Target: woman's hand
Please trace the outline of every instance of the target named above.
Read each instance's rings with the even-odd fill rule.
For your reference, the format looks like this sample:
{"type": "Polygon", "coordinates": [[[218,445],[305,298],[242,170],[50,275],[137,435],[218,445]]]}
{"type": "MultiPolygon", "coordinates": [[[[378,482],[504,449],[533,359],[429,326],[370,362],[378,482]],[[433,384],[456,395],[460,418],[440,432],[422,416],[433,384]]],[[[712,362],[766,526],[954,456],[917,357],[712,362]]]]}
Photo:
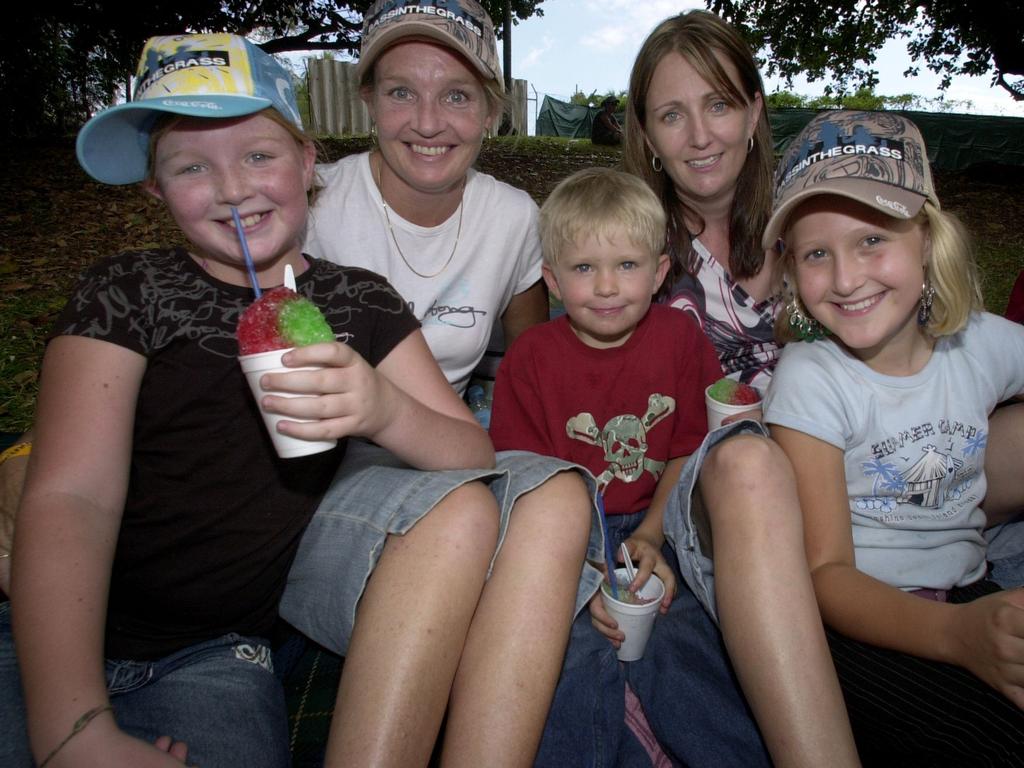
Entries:
{"type": "Polygon", "coordinates": [[[954,643],[953,658],[955,662],[1004,695],[1020,709],[1024,710],[1024,587],[983,597],[958,607],[955,616],[950,623],[950,630],[954,643]]]}

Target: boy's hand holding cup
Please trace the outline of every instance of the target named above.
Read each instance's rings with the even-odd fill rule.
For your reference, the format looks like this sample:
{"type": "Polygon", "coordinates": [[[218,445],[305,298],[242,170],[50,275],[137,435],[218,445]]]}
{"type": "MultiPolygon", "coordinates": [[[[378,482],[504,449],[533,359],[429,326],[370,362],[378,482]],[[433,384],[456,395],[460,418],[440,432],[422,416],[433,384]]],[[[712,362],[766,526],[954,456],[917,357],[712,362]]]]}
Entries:
{"type": "Polygon", "coordinates": [[[652,573],[646,583],[635,593],[629,591],[630,580],[626,568],[617,568],[611,576],[616,580],[618,599],[612,595],[610,586],[606,581],[602,583],[600,593],[605,611],[618,624],[618,628],[625,636],[617,651],[617,656],[620,661],[634,661],[642,658],[665,592],[665,585],[659,577],[652,573]]]}

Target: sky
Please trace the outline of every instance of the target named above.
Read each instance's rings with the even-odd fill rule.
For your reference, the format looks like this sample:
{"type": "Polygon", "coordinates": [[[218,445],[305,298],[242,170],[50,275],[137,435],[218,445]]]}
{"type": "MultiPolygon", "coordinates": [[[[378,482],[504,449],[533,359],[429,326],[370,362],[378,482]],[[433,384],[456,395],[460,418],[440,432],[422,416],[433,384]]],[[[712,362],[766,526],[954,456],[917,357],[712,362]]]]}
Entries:
{"type": "MultiPolygon", "coordinates": [[[[512,71],[514,78],[527,79],[530,97],[536,90],[537,102],[528,102],[528,113],[531,135],[536,113],[545,95],[567,101],[575,91],[606,93],[626,90],[632,63],[643,40],[659,21],[683,10],[706,6],[701,0],[544,0],[541,6],[545,16],[531,18],[512,27],[512,71]]],[[[910,63],[905,40],[895,39],[886,45],[874,64],[880,76],[874,93],[893,96],[908,93],[927,98],[938,98],[940,78],[921,66],[922,74],[915,78],[904,78],[903,73],[910,63]]],[[[1024,117],[1024,103],[1014,102],[1006,90],[990,86],[990,74],[979,77],[958,77],[944,95],[947,100],[970,101],[973,106],[954,110],[972,113],[1024,117]]],[[[796,78],[789,89],[780,79],[766,79],[765,86],[768,92],[787,90],[806,96],[821,95],[825,86],[824,80],[809,84],[796,78]]]]}

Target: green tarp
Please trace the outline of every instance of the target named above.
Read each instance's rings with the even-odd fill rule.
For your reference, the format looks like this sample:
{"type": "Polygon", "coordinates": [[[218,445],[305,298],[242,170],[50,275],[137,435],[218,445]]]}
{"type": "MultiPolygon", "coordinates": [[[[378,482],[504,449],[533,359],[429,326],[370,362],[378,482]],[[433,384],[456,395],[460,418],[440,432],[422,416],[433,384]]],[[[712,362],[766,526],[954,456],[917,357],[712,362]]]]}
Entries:
{"type": "MultiPolygon", "coordinates": [[[[551,136],[590,139],[593,120],[600,111],[600,107],[587,107],[561,101],[545,96],[537,118],[535,131],[537,136],[551,136]]],[[[615,113],[620,125],[624,125],[625,117],[624,113],[615,113]]]]}
{"type": "MultiPolygon", "coordinates": [[[[937,169],[958,170],[977,164],[996,164],[1024,166],[1024,118],[907,111],[901,113],[914,121],[921,130],[928,148],[929,160],[937,169]]],[[[589,139],[592,121],[599,109],[574,105],[545,96],[536,123],[536,135],[589,139]]],[[[769,112],[776,152],[781,152],[790,141],[817,112],[809,109],[778,109],[769,112]]],[[[618,115],[619,121],[624,124],[624,116],[618,115]]]]}

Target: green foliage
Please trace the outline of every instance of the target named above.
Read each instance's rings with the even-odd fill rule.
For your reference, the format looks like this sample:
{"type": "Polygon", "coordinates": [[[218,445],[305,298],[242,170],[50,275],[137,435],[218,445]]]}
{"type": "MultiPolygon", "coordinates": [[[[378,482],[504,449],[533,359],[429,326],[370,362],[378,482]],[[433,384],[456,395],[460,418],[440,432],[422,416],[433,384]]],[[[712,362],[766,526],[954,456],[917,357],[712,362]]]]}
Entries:
{"type": "Polygon", "coordinates": [[[905,111],[909,110],[939,112],[971,112],[972,102],[965,100],[948,100],[941,98],[927,98],[911,94],[904,94],[888,96],[875,94],[872,89],[861,87],[851,94],[835,93],[812,97],[796,94],[789,91],[778,91],[767,95],[766,99],[769,109],[801,108],[818,110],[843,108],[848,109],[905,111]]]}
{"type": "Polygon", "coordinates": [[[570,97],[570,103],[581,106],[594,107],[600,107],[605,98],[610,97],[617,99],[616,113],[624,110],[626,106],[628,95],[627,91],[623,90],[618,92],[612,91],[605,93],[599,93],[595,90],[588,94],[583,93],[578,91],[570,97]]]}
{"type": "Polygon", "coordinates": [[[865,110],[877,110],[886,109],[888,102],[888,98],[881,96],[875,94],[872,89],[863,87],[858,89],[852,94],[848,96],[839,98],[842,108],[865,110]]]}
{"type": "Polygon", "coordinates": [[[766,102],[769,109],[802,108],[807,108],[807,97],[796,94],[789,91],[777,91],[766,95],[766,102]]]}
{"type": "Polygon", "coordinates": [[[38,368],[45,346],[46,336],[65,303],[65,295],[49,290],[23,290],[0,300],[0,334],[5,341],[4,354],[0,356],[0,432],[23,432],[31,426],[38,383],[38,368]]]}
{"type": "Polygon", "coordinates": [[[585,94],[577,90],[570,98],[570,103],[575,105],[591,107],[592,106],[596,106],[601,97],[597,93],[597,91],[593,91],[589,94],[585,94]]]}
{"type": "Polygon", "coordinates": [[[293,81],[296,100],[303,126],[308,127],[312,125],[312,119],[310,105],[308,79],[304,77],[294,77],[293,81]]]}
{"type": "MultiPolygon", "coordinates": [[[[958,0],[871,0],[705,0],[708,8],[735,24],[761,58],[765,75],[781,75],[790,83],[794,75],[803,74],[811,81],[830,79],[841,93],[851,85],[870,88],[877,84],[876,55],[886,41],[895,37],[906,38],[911,58],[942,76],[941,88],[945,91],[954,75],[993,74],[993,83],[1011,92],[1015,98],[1024,99],[1024,0],[991,0],[969,3],[958,0]]],[[[905,74],[917,74],[918,66],[913,66],[905,74]]]]}
{"type": "MultiPolygon", "coordinates": [[[[6,107],[0,121],[0,136],[20,138],[74,132],[93,112],[123,96],[132,77],[143,42],[150,36],[195,32],[230,32],[249,36],[270,54],[301,50],[359,52],[362,17],[372,0],[272,0],[256,3],[246,0],[152,0],[137,4],[106,3],[95,0],[68,0],[56,3],[18,3],[9,8],[0,35],[0,102],[6,107]]],[[[510,0],[512,24],[542,13],[541,0],[510,0]]],[[[505,0],[483,0],[499,29],[503,23],[505,0]]]]}
{"type": "Polygon", "coordinates": [[[0,136],[33,136],[43,131],[60,134],[73,132],[89,115],[94,105],[108,102],[123,80],[120,64],[94,44],[92,37],[73,27],[61,24],[38,13],[31,4],[14,6],[12,19],[0,29],[0,100],[6,106],[0,119],[0,136]]]}
{"type": "MultiPolygon", "coordinates": [[[[539,7],[544,0],[511,0],[511,8],[512,26],[516,25],[521,21],[528,19],[534,16],[544,16],[543,9],[539,7]]],[[[479,0],[490,16],[495,26],[496,32],[499,39],[503,38],[504,10],[505,0],[479,0]]]]}

